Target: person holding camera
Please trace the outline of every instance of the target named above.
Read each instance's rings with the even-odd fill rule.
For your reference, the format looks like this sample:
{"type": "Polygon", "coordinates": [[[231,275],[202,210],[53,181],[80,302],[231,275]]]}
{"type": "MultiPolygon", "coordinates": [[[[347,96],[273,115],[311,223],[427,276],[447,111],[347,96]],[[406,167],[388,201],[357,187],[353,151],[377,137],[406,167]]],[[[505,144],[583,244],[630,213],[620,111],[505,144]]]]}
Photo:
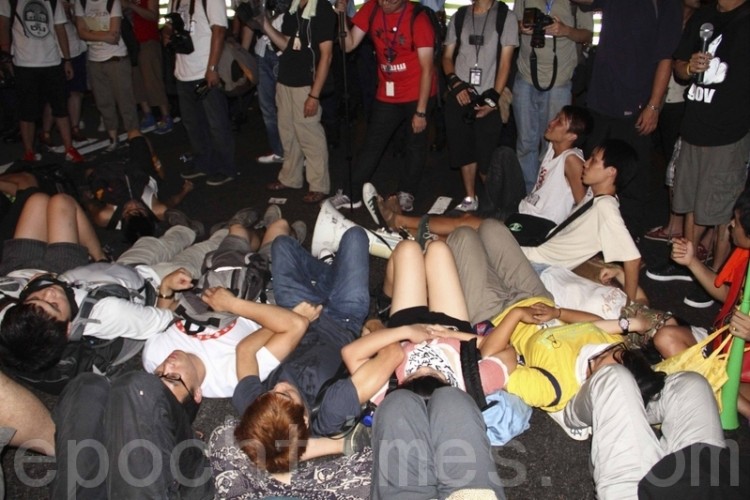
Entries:
{"type": "Polygon", "coordinates": [[[568,0],[525,0],[514,2],[514,12],[519,19],[520,41],[519,56],[517,60],[517,73],[513,87],[513,107],[517,131],[516,152],[521,165],[527,192],[534,188],[540,163],[540,154],[548,148],[544,135],[547,124],[564,106],[570,104],[573,73],[578,62],[577,44],[590,44],[593,34],[593,16],[591,12],[583,12],[568,0]]]}
{"type": "Polygon", "coordinates": [[[218,65],[224,45],[224,38],[228,24],[225,1],[221,0],[171,0],[169,20],[165,28],[170,38],[169,46],[176,54],[175,74],[182,121],[188,133],[194,159],[192,168],[182,172],[181,176],[187,180],[207,176],[206,185],[219,186],[232,181],[236,173],[234,154],[235,146],[230,121],[227,97],[222,90],[218,70],[218,65]]]}
{"type": "Polygon", "coordinates": [[[452,18],[448,27],[442,61],[449,91],[445,106],[446,127],[451,168],[460,169],[466,196],[455,209],[462,211],[475,211],[479,208],[475,187],[477,168],[480,173],[486,173],[492,153],[499,144],[501,135],[502,121],[498,108],[498,100],[507,83],[515,48],[519,44],[516,17],[503,2],[492,0],[473,0],[472,5],[460,8],[452,18]]]}

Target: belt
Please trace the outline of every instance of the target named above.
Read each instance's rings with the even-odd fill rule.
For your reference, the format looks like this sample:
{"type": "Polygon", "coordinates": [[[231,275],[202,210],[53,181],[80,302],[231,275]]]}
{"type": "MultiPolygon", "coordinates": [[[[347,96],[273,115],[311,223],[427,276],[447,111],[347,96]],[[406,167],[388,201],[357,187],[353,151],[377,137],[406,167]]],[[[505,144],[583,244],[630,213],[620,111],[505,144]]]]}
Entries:
{"type": "Polygon", "coordinates": [[[103,63],[112,62],[118,62],[125,59],[125,57],[123,56],[114,56],[104,61],[99,61],[103,63]]]}

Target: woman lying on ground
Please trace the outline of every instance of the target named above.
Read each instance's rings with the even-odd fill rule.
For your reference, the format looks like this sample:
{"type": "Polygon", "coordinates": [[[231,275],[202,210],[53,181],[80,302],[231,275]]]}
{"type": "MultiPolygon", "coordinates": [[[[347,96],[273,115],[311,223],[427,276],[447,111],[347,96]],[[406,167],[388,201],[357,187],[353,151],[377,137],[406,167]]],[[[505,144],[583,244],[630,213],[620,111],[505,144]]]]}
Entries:
{"type": "MultiPolygon", "coordinates": [[[[424,255],[416,242],[404,241],[396,247],[387,265],[384,289],[386,295],[392,295],[391,314],[387,328],[361,337],[342,349],[342,357],[351,373],[387,345],[400,341],[405,357],[395,372],[399,385],[424,386],[427,392],[442,385],[449,385],[466,390],[475,397],[505,389],[520,396],[530,405],[553,411],[561,410],[588,375],[589,360],[597,360],[591,367],[617,362],[648,366],[635,351],[612,347],[623,342],[621,326],[617,320],[603,320],[589,313],[555,308],[546,297],[532,297],[512,305],[500,317],[496,327],[486,337],[467,333],[472,329],[452,253],[445,243],[438,241],[430,242],[424,255]],[[473,354],[469,349],[463,355],[461,341],[477,342],[476,369],[462,365],[462,360],[473,354]],[[410,341],[416,333],[427,331],[434,338],[417,344],[410,341]],[[542,328],[554,320],[566,321],[575,324],[542,328]],[[516,360],[520,353],[526,360],[526,365],[519,365],[516,360]],[[481,392],[472,386],[477,379],[481,384],[481,392]]],[[[650,320],[642,315],[629,320],[629,330],[646,331],[651,325],[650,320]]],[[[374,399],[380,402],[384,392],[384,387],[374,399]]]]}

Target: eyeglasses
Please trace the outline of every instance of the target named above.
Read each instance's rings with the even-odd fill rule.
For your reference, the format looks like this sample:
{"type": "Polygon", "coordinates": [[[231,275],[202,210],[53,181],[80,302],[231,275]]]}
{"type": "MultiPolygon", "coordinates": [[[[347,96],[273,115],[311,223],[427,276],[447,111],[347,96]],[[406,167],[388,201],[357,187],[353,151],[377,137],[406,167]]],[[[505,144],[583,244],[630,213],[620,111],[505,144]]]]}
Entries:
{"type": "MultiPolygon", "coordinates": [[[[616,343],[609,346],[603,350],[592,357],[588,359],[588,367],[589,375],[593,374],[594,370],[594,366],[593,365],[595,361],[610,353],[615,351],[624,350],[626,347],[625,343],[616,343]]],[[[620,360],[615,357],[615,362],[616,360],[620,364],[620,360]]]]}
{"type": "Polygon", "coordinates": [[[171,382],[179,382],[186,390],[191,398],[194,399],[193,393],[188,387],[182,378],[180,374],[176,373],[163,373],[159,374],[155,374],[161,379],[165,379],[171,382]]]}

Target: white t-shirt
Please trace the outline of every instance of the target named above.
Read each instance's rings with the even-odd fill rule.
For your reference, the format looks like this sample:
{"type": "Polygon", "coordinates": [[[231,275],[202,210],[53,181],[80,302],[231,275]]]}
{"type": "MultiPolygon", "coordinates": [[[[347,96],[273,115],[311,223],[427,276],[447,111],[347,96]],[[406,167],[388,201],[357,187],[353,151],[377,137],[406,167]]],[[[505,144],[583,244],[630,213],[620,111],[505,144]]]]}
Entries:
{"type": "Polygon", "coordinates": [[[190,5],[190,0],[171,0],[170,11],[179,13],[185,25],[185,29],[189,31],[195,50],[190,54],[176,54],[176,60],[175,75],[177,79],[184,82],[200,80],[204,78],[208,65],[211,41],[211,26],[227,27],[227,21],[226,6],[224,0],[206,0],[207,16],[204,10],[202,0],[195,0],[192,21],[189,13],[190,5]]]}
{"type": "MultiPolygon", "coordinates": [[[[143,366],[146,371],[153,372],[173,351],[178,350],[196,355],[204,363],[206,376],[201,386],[202,396],[212,398],[222,398],[231,397],[238,382],[236,371],[236,346],[244,338],[260,329],[260,325],[246,318],[238,318],[236,322],[219,331],[209,328],[196,335],[185,334],[181,319],[174,324],[165,332],[148,340],[143,348],[143,366]]],[[[261,379],[265,379],[271,371],[280,363],[268,353],[261,352],[257,355],[261,379]]]]}
{"type": "MultiPolygon", "coordinates": [[[[577,148],[567,149],[555,158],[552,144],[549,144],[541,163],[536,183],[533,189],[519,204],[518,209],[519,213],[531,215],[547,219],[559,224],[570,214],[575,204],[572,191],[565,175],[565,162],[569,155],[577,155],[583,162],[583,152],[577,148]]],[[[593,196],[589,188],[582,201],[587,201],[593,196]]]]}
{"type": "MultiPolygon", "coordinates": [[[[594,198],[593,206],[552,238],[537,247],[520,247],[530,262],[560,266],[571,270],[601,251],[606,262],[623,262],[640,258],[640,254],[626,227],[619,210],[619,203],[615,197],[607,195],[594,198]]],[[[573,211],[586,202],[582,201],[573,211]]]]}
{"type": "Polygon", "coordinates": [[[54,26],[64,24],[67,20],[60,1],[58,0],[54,14],[51,9],[51,3],[47,0],[18,0],[15,14],[10,12],[10,1],[2,0],[0,4],[0,16],[8,18],[8,22],[12,23],[12,37],[13,41],[11,50],[14,64],[21,67],[47,67],[59,65],[61,61],[61,53],[54,30],[54,26]]]}
{"type": "MultiPolygon", "coordinates": [[[[84,19],[86,26],[93,31],[109,31],[111,18],[117,17],[122,18],[122,12],[120,0],[114,0],[112,7],[111,12],[107,11],[107,0],[86,0],[86,4],[85,13],[80,0],[76,0],[75,7],[76,16],[84,19]]],[[[127,56],[127,49],[124,42],[121,37],[116,45],[98,41],[87,41],[89,49],[88,54],[88,60],[94,62],[101,62],[106,61],[114,57],[123,57],[127,56]]]]}
{"type": "Polygon", "coordinates": [[[85,41],[81,40],[80,38],[74,21],[69,21],[65,23],[65,28],[69,45],[70,57],[74,58],[87,51],[88,46],[85,41]]]}
{"type": "MultiPolygon", "coordinates": [[[[107,297],[96,302],[90,314],[91,322],[85,325],[83,335],[104,339],[110,339],[121,337],[139,340],[144,340],[165,330],[173,320],[173,313],[169,310],[146,305],[138,297],[131,301],[114,297],[107,297]]],[[[115,283],[137,290],[144,286],[145,278],[134,268],[117,264],[98,263],[75,268],[60,275],[60,279],[73,284],[79,283],[91,286],[96,284],[115,283]]],[[[79,304],[88,292],[84,289],[75,289],[76,299],[79,304]]]]}

